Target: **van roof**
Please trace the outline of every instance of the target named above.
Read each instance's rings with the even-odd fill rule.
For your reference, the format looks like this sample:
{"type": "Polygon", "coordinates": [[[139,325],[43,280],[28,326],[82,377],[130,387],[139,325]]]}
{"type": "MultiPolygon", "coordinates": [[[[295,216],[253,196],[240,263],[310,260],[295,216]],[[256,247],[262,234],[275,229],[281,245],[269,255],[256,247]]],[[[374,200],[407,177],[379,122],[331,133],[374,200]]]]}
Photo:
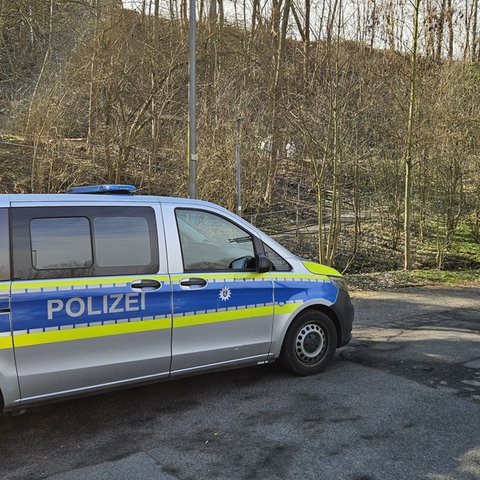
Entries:
{"type": "Polygon", "coordinates": [[[174,197],[147,195],[132,195],[137,190],[133,185],[104,184],[69,188],[65,193],[37,193],[15,194],[0,194],[0,208],[4,208],[9,207],[13,204],[27,206],[37,206],[57,204],[68,205],[83,204],[98,205],[103,204],[116,205],[150,203],[187,205],[212,208],[220,212],[228,212],[229,215],[233,213],[219,205],[202,200],[178,197],[174,197]]]}

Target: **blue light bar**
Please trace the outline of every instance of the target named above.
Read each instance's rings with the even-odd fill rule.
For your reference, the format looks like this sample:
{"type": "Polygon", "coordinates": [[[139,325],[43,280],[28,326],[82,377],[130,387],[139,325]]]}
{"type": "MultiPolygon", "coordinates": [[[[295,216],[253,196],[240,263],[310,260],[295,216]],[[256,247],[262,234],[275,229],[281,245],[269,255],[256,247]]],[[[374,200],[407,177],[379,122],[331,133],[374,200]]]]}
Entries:
{"type": "Polygon", "coordinates": [[[136,191],[136,187],[131,185],[111,184],[104,185],[96,185],[86,186],[72,187],[66,190],[66,193],[75,194],[132,194],[136,191]]]}

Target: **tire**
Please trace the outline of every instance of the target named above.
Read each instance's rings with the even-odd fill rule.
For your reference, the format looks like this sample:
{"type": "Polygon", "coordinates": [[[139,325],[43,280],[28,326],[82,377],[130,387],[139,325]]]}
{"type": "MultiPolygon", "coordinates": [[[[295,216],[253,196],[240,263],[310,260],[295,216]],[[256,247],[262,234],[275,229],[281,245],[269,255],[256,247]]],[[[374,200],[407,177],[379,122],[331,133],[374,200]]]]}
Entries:
{"type": "Polygon", "coordinates": [[[334,325],[330,317],[321,312],[310,310],[300,314],[294,319],[288,330],[283,343],[280,360],[284,367],[295,374],[304,376],[313,375],[322,372],[330,362],[335,353],[337,342],[337,333],[334,325]]]}

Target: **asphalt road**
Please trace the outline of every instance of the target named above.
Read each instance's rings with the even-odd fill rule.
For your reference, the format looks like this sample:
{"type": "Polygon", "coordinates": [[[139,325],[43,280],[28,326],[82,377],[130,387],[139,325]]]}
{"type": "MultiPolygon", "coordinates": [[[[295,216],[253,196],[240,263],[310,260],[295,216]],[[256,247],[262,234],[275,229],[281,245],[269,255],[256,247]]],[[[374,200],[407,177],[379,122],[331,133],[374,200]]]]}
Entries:
{"type": "Polygon", "coordinates": [[[0,479],[96,480],[307,479],[383,480],[394,479],[422,479],[433,480],[480,479],[480,288],[416,289],[353,294],[357,319],[352,343],[339,352],[327,372],[314,377],[302,378],[293,376],[274,366],[265,366],[207,375],[34,408],[19,416],[0,417],[0,479]]]}

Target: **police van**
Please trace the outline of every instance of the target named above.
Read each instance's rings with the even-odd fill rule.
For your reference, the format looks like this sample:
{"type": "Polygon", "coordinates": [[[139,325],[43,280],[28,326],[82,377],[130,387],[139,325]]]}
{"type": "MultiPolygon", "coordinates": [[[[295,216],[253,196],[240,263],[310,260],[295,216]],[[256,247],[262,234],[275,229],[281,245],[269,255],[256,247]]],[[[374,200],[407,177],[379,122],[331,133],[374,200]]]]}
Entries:
{"type": "Polygon", "coordinates": [[[4,411],[47,401],[202,372],[281,361],[286,368],[299,375],[315,374],[323,370],[338,348],[348,343],[351,337],[353,310],[343,277],[334,269],[300,259],[249,223],[220,206],[198,200],[134,195],[135,188],[126,184],[71,188],[64,194],[26,194],[0,195],[0,389],[4,411]]]}

